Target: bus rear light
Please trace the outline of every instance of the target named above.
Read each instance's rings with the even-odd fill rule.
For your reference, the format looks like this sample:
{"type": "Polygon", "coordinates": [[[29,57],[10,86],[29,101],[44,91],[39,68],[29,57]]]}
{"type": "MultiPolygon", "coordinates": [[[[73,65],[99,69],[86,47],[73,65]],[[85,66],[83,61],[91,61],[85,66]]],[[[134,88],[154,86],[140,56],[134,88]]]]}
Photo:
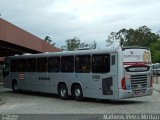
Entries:
{"type": "Polygon", "coordinates": [[[124,76],[123,79],[121,81],[121,85],[123,90],[126,90],[126,81],[124,76]]]}

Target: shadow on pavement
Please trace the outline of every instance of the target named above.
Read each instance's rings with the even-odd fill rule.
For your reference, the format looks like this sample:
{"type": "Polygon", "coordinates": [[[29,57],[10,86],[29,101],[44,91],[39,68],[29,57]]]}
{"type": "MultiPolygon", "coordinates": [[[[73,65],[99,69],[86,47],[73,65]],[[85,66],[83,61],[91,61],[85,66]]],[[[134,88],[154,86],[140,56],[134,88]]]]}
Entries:
{"type": "MultiPolygon", "coordinates": [[[[141,101],[129,99],[117,100],[108,100],[96,99],[88,98],[84,98],[84,100],[82,101],[77,101],[79,102],[83,102],[81,103],[85,102],[96,103],[105,104],[120,105],[136,104],[138,104],[149,103],[146,101],[141,101]]],[[[17,94],[27,95],[32,96],[37,96],[44,97],[53,98],[61,100],[59,97],[57,94],[42,93],[38,92],[22,91],[18,93],[15,93],[11,91],[6,91],[6,93],[17,94]]],[[[71,96],[68,98],[68,100],[75,101],[71,96]]],[[[62,101],[66,101],[64,100],[62,100],[62,101]]]]}

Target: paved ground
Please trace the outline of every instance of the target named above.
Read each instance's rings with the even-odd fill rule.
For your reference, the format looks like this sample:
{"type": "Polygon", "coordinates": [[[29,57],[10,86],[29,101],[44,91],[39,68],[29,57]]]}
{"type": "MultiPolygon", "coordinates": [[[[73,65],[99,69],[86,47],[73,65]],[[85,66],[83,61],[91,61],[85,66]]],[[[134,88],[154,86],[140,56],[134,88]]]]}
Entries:
{"type": "MultiPolygon", "coordinates": [[[[153,114],[160,113],[160,79],[158,79],[158,85],[154,79],[154,84],[153,83],[154,91],[152,96],[150,96],[142,97],[129,99],[118,101],[101,100],[89,99],[85,99],[85,101],[81,102],[76,101],[71,99],[69,100],[63,100],[59,99],[56,95],[35,93],[31,93],[27,92],[18,94],[14,93],[9,89],[3,88],[2,84],[0,84],[0,97],[2,97],[6,102],[5,104],[1,104],[0,107],[0,119],[5,120],[9,118],[17,120],[16,118],[18,118],[18,120],[26,120],[31,119],[36,120],[34,119],[42,120],[46,119],[47,120],[60,120],[65,118],[65,120],[100,120],[98,119],[104,120],[104,115],[107,114],[144,114],[151,113],[153,114]],[[13,114],[13,116],[11,115],[9,114],[13,114]]],[[[160,118],[160,114],[159,117],[157,120],[160,118]]],[[[124,117],[126,116],[121,116],[124,117]]]]}
{"type": "Polygon", "coordinates": [[[95,114],[118,113],[118,114],[122,113],[160,113],[160,94],[158,91],[154,91],[153,95],[151,96],[142,97],[130,99],[123,100],[121,101],[117,101],[99,100],[87,99],[83,102],[79,102],[74,100],[62,100],[55,96],[48,94],[25,93],[18,94],[14,93],[9,89],[5,89],[0,86],[0,95],[6,102],[6,103],[0,106],[0,113],[4,113],[25,114],[67,114],[65,113],[74,114],[95,114]]]}
{"type": "Polygon", "coordinates": [[[160,77],[154,77],[153,86],[154,90],[155,90],[159,92],[160,92],[160,77]]]}

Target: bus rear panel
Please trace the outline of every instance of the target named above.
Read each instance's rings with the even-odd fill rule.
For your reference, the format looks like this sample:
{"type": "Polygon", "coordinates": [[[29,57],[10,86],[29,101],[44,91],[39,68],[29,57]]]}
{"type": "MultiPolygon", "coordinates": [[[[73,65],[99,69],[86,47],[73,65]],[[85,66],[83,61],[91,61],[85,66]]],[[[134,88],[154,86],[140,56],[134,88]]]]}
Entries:
{"type": "Polygon", "coordinates": [[[148,48],[138,47],[128,47],[124,48],[123,49],[123,69],[124,73],[120,83],[121,84],[120,95],[120,99],[123,98],[136,97],[152,95],[153,90],[152,83],[153,81],[152,77],[151,60],[151,56],[150,52],[148,48]]]}

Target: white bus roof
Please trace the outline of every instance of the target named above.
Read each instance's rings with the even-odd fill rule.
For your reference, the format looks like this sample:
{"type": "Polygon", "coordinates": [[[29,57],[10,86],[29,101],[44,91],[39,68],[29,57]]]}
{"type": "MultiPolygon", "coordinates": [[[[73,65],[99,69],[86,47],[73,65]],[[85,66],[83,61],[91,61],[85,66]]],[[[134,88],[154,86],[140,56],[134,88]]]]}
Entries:
{"type": "Polygon", "coordinates": [[[126,46],[128,47],[123,47],[122,50],[129,49],[145,49],[149,50],[149,48],[145,47],[133,46],[126,46]]]}
{"type": "Polygon", "coordinates": [[[82,50],[70,51],[56,52],[48,52],[44,53],[34,54],[20,55],[16,56],[18,55],[14,56],[10,56],[7,58],[14,58],[12,59],[17,58],[27,58],[34,57],[32,58],[37,57],[44,57],[48,56],[46,57],[53,56],[62,56],[77,55],[81,55],[94,54],[109,53],[114,53],[118,51],[118,49],[114,48],[108,48],[106,49],[99,49],[101,50],[97,49],[87,50],[82,50]]]}

